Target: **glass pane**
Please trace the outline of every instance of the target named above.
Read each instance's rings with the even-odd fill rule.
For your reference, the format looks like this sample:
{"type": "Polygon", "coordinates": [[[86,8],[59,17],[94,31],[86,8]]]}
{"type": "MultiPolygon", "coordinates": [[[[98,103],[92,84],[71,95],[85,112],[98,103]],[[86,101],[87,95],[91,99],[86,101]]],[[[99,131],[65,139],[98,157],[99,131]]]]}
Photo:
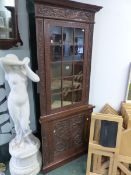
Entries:
{"type": "MultiPolygon", "coordinates": [[[[61,77],[61,63],[60,62],[58,63],[53,63],[51,64],[52,68],[51,74],[52,78],[56,78],[61,77]]],[[[47,79],[47,81],[48,81],[48,80],[47,79]]]]}
{"type": "Polygon", "coordinates": [[[75,62],[74,63],[74,75],[82,75],[83,73],[83,62],[81,61],[77,61],[75,62]]]}
{"type": "Polygon", "coordinates": [[[75,60],[79,60],[83,59],[84,49],[84,29],[82,29],[76,28],[75,31],[75,54],[74,58],[75,60]]]}
{"type": "Polygon", "coordinates": [[[51,108],[53,109],[62,107],[61,106],[61,94],[56,94],[58,95],[52,95],[51,102],[51,108]]]}
{"type": "Polygon", "coordinates": [[[80,102],[82,99],[82,90],[78,90],[80,91],[74,91],[73,94],[73,103],[80,102]]]}
{"type": "Polygon", "coordinates": [[[63,77],[66,76],[71,76],[73,74],[72,70],[73,72],[72,66],[72,62],[63,62],[63,77]]]}
{"type": "Polygon", "coordinates": [[[67,78],[64,78],[63,81],[63,92],[69,91],[72,90],[72,85],[73,81],[72,83],[73,78],[71,77],[67,78]]]}
{"type": "Polygon", "coordinates": [[[82,85],[83,77],[82,75],[76,75],[78,76],[74,76],[73,83],[73,88],[76,89],[82,89],[82,85]]]}
{"type": "Polygon", "coordinates": [[[101,121],[101,125],[100,125],[101,127],[99,137],[99,144],[105,147],[112,147],[112,148],[116,147],[116,142],[118,127],[118,123],[113,121],[101,121]]]}
{"type": "Polygon", "coordinates": [[[51,83],[51,89],[52,93],[60,93],[61,91],[61,79],[53,79],[51,83]]]}
{"type": "Polygon", "coordinates": [[[65,91],[63,94],[63,106],[66,106],[72,104],[72,92],[70,91],[65,91]]]}
{"type": "Polygon", "coordinates": [[[57,26],[55,26],[51,28],[50,33],[50,40],[51,44],[61,44],[62,42],[62,28],[57,26]]]}
{"type": "Polygon", "coordinates": [[[51,61],[61,61],[62,59],[62,46],[60,45],[56,46],[51,46],[51,61]]]}
{"type": "Polygon", "coordinates": [[[73,28],[63,28],[63,59],[66,60],[72,60],[73,58],[73,28]]]}

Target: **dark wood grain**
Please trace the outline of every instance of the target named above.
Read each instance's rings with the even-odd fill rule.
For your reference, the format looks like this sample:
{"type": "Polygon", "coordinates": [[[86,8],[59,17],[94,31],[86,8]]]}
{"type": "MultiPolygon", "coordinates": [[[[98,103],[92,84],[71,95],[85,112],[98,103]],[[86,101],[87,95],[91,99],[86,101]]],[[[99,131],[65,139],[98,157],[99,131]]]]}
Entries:
{"type": "Polygon", "coordinates": [[[46,113],[46,94],[45,79],[46,75],[45,66],[44,47],[44,26],[43,19],[37,18],[36,21],[36,25],[37,41],[37,52],[38,68],[38,73],[40,77],[39,87],[40,95],[40,103],[41,109],[40,111],[41,115],[45,115],[46,113]]]}
{"type": "Polygon", "coordinates": [[[98,11],[103,7],[94,5],[82,3],[68,0],[52,0],[54,1],[50,0],[35,0],[35,3],[44,4],[49,4],[51,6],[58,6],[66,8],[66,7],[69,8],[78,9],[85,10],[91,12],[96,12],[98,11]]]}
{"type": "Polygon", "coordinates": [[[75,110],[68,110],[68,113],[66,114],[67,111],[61,111],[58,115],[56,114],[51,114],[51,116],[45,117],[41,124],[42,128],[43,148],[43,160],[44,164],[43,168],[44,172],[45,172],[65,163],[67,160],[71,160],[79,155],[81,155],[86,152],[87,152],[88,148],[88,146],[89,134],[88,134],[90,126],[90,122],[91,114],[93,110],[93,106],[89,106],[88,108],[87,105],[85,109],[81,107],[81,108],[75,110]],[[46,134],[48,131],[48,135],[45,136],[45,132],[46,134]]]}
{"type": "MultiPolygon", "coordinates": [[[[42,145],[43,167],[43,171],[47,172],[87,152],[88,148],[89,134],[90,130],[91,114],[93,110],[94,106],[89,105],[89,92],[90,82],[91,60],[92,46],[93,32],[95,12],[99,11],[102,7],[75,2],[67,0],[35,0],[35,11],[37,43],[37,49],[38,71],[41,79],[40,86],[40,105],[41,115],[40,119],[41,129],[42,145]],[[85,36],[84,45],[83,74],[82,73],[83,78],[82,95],[81,101],[67,106],[62,106],[61,108],[53,109],[51,107],[51,59],[52,53],[50,49],[51,44],[50,35],[50,29],[55,26],[66,27],[74,28],[73,29],[74,32],[76,28],[84,29],[84,38],[85,36]]],[[[74,61],[72,65],[75,65],[74,61]]],[[[63,60],[62,57],[61,65],[63,60]]],[[[63,69],[61,67],[61,72],[63,69]]],[[[63,82],[63,74],[62,77],[63,82]]],[[[71,99],[73,100],[73,96],[71,99]]],[[[63,39],[63,33],[62,36],[63,39]]]]}
{"type": "Polygon", "coordinates": [[[94,17],[94,13],[91,13],[87,11],[83,11],[79,10],[66,8],[60,7],[55,7],[47,5],[37,4],[35,9],[36,15],[36,16],[41,17],[54,19],[58,19],[58,18],[62,20],[63,19],[65,19],[71,21],[84,22],[93,23],[94,21],[93,22],[94,17]]]}
{"type": "Polygon", "coordinates": [[[75,107],[71,109],[66,110],[62,110],[56,113],[50,114],[45,116],[41,116],[40,118],[40,122],[42,125],[42,122],[50,120],[51,122],[51,120],[55,120],[56,118],[59,119],[57,118],[68,117],[70,115],[74,114],[78,114],[78,113],[91,110],[92,111],[94,107],[94,106],[86,104],[82,105],[78,107],[75,107]]]}

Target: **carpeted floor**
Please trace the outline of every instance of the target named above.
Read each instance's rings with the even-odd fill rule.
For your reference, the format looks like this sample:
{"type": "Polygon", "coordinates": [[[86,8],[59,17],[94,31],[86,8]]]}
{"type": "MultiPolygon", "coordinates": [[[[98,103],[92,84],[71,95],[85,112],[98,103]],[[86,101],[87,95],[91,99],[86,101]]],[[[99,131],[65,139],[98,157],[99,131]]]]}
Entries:
{"type": "MultiPolygon", "coordinates": [[[[75,160],[70,162],[70,163],[65,164],[65,165],[58,168],[50,172],[45,174],[46,175],[85,175],[86,173],[86,155],[83,156],[75,160]]],[[[7,172],[6,170],[5,175],[10,175],[9,170],[7,167],[7,172]]],[[[39,175],[43,175],[42,171],[41,173],[37,174],[39,175]]]]}

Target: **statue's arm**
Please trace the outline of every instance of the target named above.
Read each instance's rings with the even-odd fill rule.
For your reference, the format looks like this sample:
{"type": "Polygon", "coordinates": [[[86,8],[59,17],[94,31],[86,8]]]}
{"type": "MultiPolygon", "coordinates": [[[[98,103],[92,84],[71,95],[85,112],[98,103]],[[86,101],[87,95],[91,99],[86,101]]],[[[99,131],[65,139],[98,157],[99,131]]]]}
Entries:
{"type": "Polygon", "coordinates": [[[16,61],[17,60],[10,58],[9,60],[9,57],[2,57],[4,58],[0,58],[0,60],[2,63],[3,64],[11,66],[13,65],[14,67],[15,65],[18,66],[16,65],[20,66],[24,64],[23,61],[18,60],[16,61]]]}
{"type": "Polygon", "coordinates": [[[26,73],[26,74],[28,77],[30,79],[34,82],[39,82],[40,80],[39,76],[31,70],[31,69],[28,64],[29,64],[30,60],[27,56],[25,59],[24,57],[23,64],[24,62],[24,66],[26,73]]]}
{"type": "Polygon", "coordinates": [[[17,60],[17,61],[11,58],[9,60],[9,57],[1,57],[0,60],[0,64],[4,71],[6,73],[10,72],[12,70],[11,66],[19,66],[24,65],[23,61],[17,60]]]}

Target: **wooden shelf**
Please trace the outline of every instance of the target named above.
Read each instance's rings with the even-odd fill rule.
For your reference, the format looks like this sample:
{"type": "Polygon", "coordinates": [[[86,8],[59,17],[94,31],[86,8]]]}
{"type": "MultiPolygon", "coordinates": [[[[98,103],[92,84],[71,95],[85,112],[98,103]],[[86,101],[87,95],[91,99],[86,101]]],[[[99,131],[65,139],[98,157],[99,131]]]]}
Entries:
{"type": "Polygon", "coordinates": [[[7,31],[11,32],[12,30],[12,28],[2,27],[0,27],[0,31],[4,31],[7,32],[7,31]]]}

